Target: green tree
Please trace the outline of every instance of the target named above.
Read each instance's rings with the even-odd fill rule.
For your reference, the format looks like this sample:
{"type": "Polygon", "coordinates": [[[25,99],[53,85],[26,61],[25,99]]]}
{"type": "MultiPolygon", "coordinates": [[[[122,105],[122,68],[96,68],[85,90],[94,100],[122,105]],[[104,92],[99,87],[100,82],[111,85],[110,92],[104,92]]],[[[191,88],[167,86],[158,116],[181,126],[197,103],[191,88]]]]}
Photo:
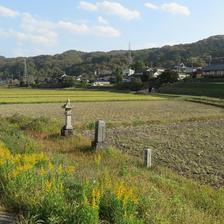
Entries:
{"type": "Polygon", "coordinates": [[[132,80],[130,84],[130,89],[133,91],[138,91],[142,89],[143,85],[143,84],[140,78],[136,78],[132,79],[132,80]]]}
{"type": "Polygon", "coordinates": [[[170,70],[166,70],[158,77],[159,81],[160,84],[167,83],[173,83],[178,81],[178,73],[174,71],[170,70]]]}
{"type": "Polygon", "coordinates": [[[117,67],[113,73],[114,78],[115,76],[116,83],[120,83],[121,82],[123,77],[122,76],[122,72],[121,68],[119,68],[117,67]]]}
{"type": "Polygon", "coordinates": [[[144,72],[146,68],[146,66],[144,62],[140,60],[136,61],[132,66],[132,67],[135,71],[136,72],[144,72]]]}

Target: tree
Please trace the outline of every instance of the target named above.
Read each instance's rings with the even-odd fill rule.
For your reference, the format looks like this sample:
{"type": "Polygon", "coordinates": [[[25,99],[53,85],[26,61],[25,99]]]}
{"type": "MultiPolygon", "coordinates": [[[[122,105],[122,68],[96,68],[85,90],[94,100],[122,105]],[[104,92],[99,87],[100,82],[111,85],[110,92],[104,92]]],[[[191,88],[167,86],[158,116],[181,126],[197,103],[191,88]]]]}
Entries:
{"type": "Polygon", "coordinates": [[[142,77],[141,78],[142,82],[148,82],[150,78],[150,74],[151,76],[150,71],[144,71],[142,77]]]}
{"type": "Polygon", "coordinates": [[[117,67],[113,73],[114,78],[115,76],[116,82],[116,83],[120,83],[121,82],[123,77],[122,76],[122,72],[121,68],[117,67]]]}
{"type": "Polygon", "coordinates": [[[138,91],[142,89],[143,85],[143,84],[140,78],[136,78],[132,79],[132,80],[130,84],[130,89],[134,91],[138,91]]]}
{"type": "Polygon", "coordinates": [[[160,85],[164,83],[173,83],[178,81],[178,73],[174,71],[170,70],[165,70],[158,78],[160,85]]]}
{"type": "Polygon", "coordinates": [[[132,66],[132,67],[135,71],[136,72],[144,72],[146,68],[146,66],[144,62],[139,60],[140,61],[136,61],[132,66]]]}

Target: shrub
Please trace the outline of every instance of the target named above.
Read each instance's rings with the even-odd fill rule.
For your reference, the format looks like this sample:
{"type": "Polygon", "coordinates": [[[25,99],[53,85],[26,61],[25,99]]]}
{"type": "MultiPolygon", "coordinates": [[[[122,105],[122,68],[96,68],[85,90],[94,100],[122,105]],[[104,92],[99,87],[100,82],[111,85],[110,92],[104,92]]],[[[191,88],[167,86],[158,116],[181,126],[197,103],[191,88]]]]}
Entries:
{"type": "Polygon", "coordinates": [[[137,207],[137,199],[132,189],[128,187],[121,183],[120,183],[112,189],[104,193],[100,201],[99,210],[100,208],[100,216],[101,220],[107,221],[109,223],[114,224],[137,223],[142,223],[144,222],[136,217],[138,205],[137,207]]]}
{"type": "Polygon", "coordinates": [[[52,133],[56,132],[61,129],[60,128],[59,124],[56,119],[47,118],[43,117],[39,117],[41,118],[34,119],[30,122],[23,126],[22,129],[27,130],[35,131],[37,132],[52,133]]]}

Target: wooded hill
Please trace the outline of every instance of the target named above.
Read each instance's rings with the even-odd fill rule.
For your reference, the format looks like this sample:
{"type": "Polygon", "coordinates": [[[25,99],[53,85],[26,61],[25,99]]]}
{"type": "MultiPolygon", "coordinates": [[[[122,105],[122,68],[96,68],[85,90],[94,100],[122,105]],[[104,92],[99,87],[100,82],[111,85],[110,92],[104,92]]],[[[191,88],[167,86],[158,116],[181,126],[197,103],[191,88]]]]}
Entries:
{"type": "MultiPolygon", "coordinates": [[[[48,55],[43,55],[27,58],[27,64],[29,75],[32,75],[36,79],[42,80],[51,77],[60,77],[64,72],[69,75],[77,76],[82,74],[89,78],[94,75],[95,70],[96,72],[104,74],[115,69],[115,68],[120,67],[124,68],[127,67],[128,61],[128,51],[120,50],[121,51],[99,52],[88,53],[72,50],[52,56],[48,55]]],[[[132,51],[133,61],[142,61],[147,65],[153,64],[155,66],[159,66],[168,68],[172,67],[178,63],[183,62],[187,65],[191,65],[193,61],[194,66],[204,66],[209,60],[210,56],[215,57],[224,57],[224,35],[217,36],[213,36],[197,42],[189,44],[183,44],[172,46],[165,46],[161,48],[155,48],[132,51]]],[[[23,58],[7,58],[0,56],[0,78],[4,79],[8,77],[12,77],[19,79],[23,74],[24,67],[23,58]]]]}

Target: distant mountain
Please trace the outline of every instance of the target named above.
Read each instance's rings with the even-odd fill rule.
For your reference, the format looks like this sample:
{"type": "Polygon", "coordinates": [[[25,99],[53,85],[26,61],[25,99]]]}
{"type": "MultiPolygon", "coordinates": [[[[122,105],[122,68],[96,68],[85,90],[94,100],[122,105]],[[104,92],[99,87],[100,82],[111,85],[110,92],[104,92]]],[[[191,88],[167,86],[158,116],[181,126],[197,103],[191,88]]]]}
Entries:
{"type": "MultiPolygon", "coordinates": [[[[49,77],[57,77],[65,72],[69,75],[78,75],[82,74],[88,77],[93,76],[94,72],[98,70],[98,74],[113,70],[117,67],[121,67],[123,68],[127,67],[128,61],[128,51],[123,50],[119,50],[107,52],[93,52],[89,53],[72,50],[60,54],[52,55],[42,55],[34,57],[29,57],[27,61],[28,70],[29,74],[39,79],[43,79],[49,77]]],[[[208,61],[210,57],[224,57],[224,35],[219,35],[217,36],[213,36],[197,42],[189,44],[183,44],[172,46],[165,46],[161,48],[155,48],[132,51],[133,60],[136,61],[140,60],[149,65],[152,63],[157,66],[170,68],[180,62],[183,62],[187,65],[191,65],[192,63],[196,66],[204,66],[208,61]]],[[[17,78],[21,77],[23,73],[23,58],[6,58],[0,55],[0,77],[2,78],[11,77],[12,73],[17,78]]]]}

